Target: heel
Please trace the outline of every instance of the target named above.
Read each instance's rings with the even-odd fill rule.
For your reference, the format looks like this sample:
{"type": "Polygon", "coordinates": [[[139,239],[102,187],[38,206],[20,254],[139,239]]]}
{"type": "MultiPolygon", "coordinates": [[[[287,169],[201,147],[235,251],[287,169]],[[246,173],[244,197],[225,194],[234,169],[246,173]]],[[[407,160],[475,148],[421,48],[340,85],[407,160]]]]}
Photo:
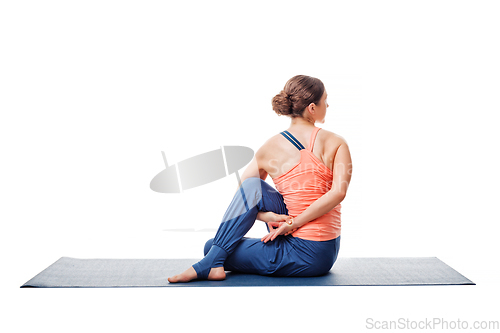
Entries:
{"type": "Polygon", "coordinates": [[[219,267],[223,267],[225,260],[228,256],[226,251],[216,245],[212,245],[211,249],[204,258],[197,263],[192,266],[197,274],[197,280],[207,280],[210,272],[211,268],[219,267]]]}

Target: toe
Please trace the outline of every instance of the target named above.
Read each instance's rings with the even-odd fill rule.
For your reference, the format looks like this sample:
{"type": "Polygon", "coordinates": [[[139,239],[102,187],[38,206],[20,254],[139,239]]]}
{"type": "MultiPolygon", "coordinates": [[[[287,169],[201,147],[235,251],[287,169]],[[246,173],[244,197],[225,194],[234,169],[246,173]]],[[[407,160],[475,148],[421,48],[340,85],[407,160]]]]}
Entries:
{"type": "Polygon", "coordinates": [[[175,283],[179,282],[179,275],[174,275],[176,276],[170,277],[169,276],[168,281],[171,283],[175,283]]]}

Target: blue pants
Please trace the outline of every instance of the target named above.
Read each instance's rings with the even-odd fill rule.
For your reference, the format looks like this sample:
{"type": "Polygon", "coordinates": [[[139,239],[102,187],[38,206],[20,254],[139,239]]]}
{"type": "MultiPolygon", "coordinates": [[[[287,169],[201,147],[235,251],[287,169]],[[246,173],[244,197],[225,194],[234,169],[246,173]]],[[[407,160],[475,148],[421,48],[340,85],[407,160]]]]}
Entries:
{"type": "Polygon", "coordinates": [[[205,257],[199,262],[193,265],[199,279],[207,279],[211,268],[216,267],[224,267],[225,270],[264,275],[277,276],[319,276],[327,273],[332,267],[337,258],[340,244],[340,236],[335,239],[327,241],[314,241],[306,240],[289,235],[285,236],[280,235],[273,241],[263,242],[257,238],[248,238],[244,237],[253,225],[259,211],[271,211],[278,214],[288,215],[288,211],[280,193],[260,178],[248,178],[242,184],[239,190],[235,195],[224,216],[223,220],[214,238],[209,240],[205,246],[205,257]]]}

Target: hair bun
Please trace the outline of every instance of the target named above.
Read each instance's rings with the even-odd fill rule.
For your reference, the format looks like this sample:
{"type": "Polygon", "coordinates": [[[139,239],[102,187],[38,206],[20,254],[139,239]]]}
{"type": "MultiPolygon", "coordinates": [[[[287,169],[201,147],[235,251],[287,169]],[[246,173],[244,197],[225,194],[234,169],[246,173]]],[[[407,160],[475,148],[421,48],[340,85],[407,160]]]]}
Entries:
{"type": "Polygon", "coordinates": [[[325,90],[323,83],[319,79],[304,75],[296,75],[287,81],[283,90],[272,99],[272,109],[279,115],[288,115],[292,117],[302,117],[306,107],[312,103],[319,105],[320,102],[325,90]]]}
{"type": "Polygon", "coordinates": [[[287,94],[283,89],[280,93],[275,96],[272,100],[272,107],[275,112],[279,115],[289,115],[293,113],[291,96],[287,94]]]}

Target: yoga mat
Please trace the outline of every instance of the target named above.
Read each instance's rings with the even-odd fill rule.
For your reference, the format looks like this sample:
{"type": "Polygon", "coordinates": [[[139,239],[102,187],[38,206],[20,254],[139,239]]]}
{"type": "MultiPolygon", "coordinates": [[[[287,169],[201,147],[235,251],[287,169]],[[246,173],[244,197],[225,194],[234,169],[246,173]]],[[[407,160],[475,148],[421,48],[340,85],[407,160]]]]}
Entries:
{"type": "Polygon", "coordinates": [[[474,283],[437,258],[433,257],[358,258],[339,258],[329,273],[323,276],[315,277],[274,277],[228,272],[225,281],[194,281],[187,283],[180,283],[170,284],[166,278],[182,272],[200,259],[79,259],[63,257],[20,287],[43,287],[47,288],[84,287],[185,287],[238,286],[242,287],[251,286],[359,286],[434,285],[473,285],[474,283]]]}

